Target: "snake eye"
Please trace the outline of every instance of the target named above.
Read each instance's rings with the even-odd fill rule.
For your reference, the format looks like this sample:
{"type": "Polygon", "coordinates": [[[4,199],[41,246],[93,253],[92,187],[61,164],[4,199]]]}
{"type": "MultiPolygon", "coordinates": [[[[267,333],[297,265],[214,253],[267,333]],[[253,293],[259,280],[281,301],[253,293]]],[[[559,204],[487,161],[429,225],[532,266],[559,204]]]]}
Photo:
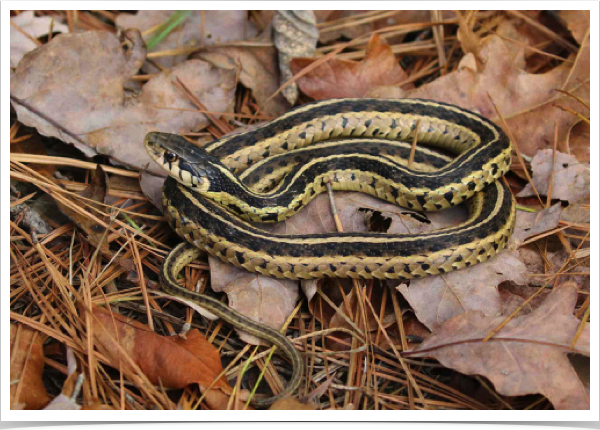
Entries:
{"type": "Polygon", "coordinates": [[[178,156],[178,155],[172,152],[165,152],[164,157],[167,162],[171,163],[177,160],[178,156]]]}

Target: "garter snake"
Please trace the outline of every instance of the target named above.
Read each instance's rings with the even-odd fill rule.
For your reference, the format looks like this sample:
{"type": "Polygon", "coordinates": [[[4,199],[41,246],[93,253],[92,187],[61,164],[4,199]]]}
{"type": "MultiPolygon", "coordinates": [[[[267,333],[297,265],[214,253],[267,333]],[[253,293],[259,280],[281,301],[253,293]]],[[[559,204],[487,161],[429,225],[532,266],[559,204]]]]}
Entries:
{"type": "Polygon", "coordinates": [[[333,99],[304,105],[254,130],[222,138],[200,149],[180,136],[163,133],[148,133],[145,142],[149,155],[170,174],[162,193],[164,215],[176,232],[196,247],[179,246],[168,256],[161,270],[161,282],[168,291],[191,298],[235,326],[272,342],[290,356],[295,372],[283,395],[296,389],[300,381],[303,364],[295,348],[284,336],[237,313],[218,302],[178,287],[175,276],[201,249],[231,264],[272,277],[299,279],[334,277],[409,279],[445,273],[485,261],[504,248],[514,228],[515,204],[510,190],[498,179],[509,170],[511,145],[509,140],[499,127],[483,117],[452,105],[427,100],[333,99]],[[358,190],[411,209],[440,210],[468,200],[469,219],[458,226],[422,234],[345,233],[290,235],[268,233],[244,221],[279,221],[292,215],[326,188],[328,182],[337,190],[358,190]],[[417,171],[390,157],[357,148],[377,145],[377,140],[411,141],[417,132],[418,142],[453,153],[455,157],[451,162],[442,162],[424,148],[418,156],[429,169],[417,171]],[[275,179],[263,183],[254,173],[262,169],[271,174],[275,169],[260,164],[284,156],[287,151],[300,160],[277,185],[275,179]],[[310,144],[339,139],[346,149],[335,150],[336,143],[322,144],[321,151],[304,158],[297,154],[308,153],[310,144]],[[349,138],[362,140],[349,143],[349,138]]]}

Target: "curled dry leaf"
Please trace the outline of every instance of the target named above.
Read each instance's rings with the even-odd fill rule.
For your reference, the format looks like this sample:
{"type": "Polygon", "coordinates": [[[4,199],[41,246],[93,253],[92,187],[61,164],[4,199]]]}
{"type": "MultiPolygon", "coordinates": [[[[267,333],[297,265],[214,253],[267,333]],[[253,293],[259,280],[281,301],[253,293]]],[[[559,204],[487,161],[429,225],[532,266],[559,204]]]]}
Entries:
{"type": "MultiPolygon", "coordinates": [[[[306,74],[298,78],[297,82],[301,90],[309,96],[318,100],[330,98],[363,97],[370,90],[380,86],[397,84],[405,80],[407,75],[395,57],[389,45],[383,41],[378,34],[374,34],[370,39],[365,58],[359,62],[334,58],[320,65],[306,74]]],[[[307,58],[295,58],[291,64],[292,70],[295,75],[305,68],[311,65],[317,59],[307,58]]]]}
{"type": "Polygon", "coordinates": [[[20,122],[38,129],[41,134],[56,137],[66,142],[74,144],[88,155],[99,153],[109,155],[114,161],[140,169],[147,166],[150,171],[163,175],[163,171],[147,156],[142,140],[147,132],[156,130],[181,134],[204,127],[209,124],[204,115],[193,112],[184,112],[173,109],[196,109],[186,96],[172,84],[180,79],[208,109],[215,112],[231,111],[235,89],[235,71],[218,69],[205,62],[193,59],[159,74],[145,84],[141,95],[134,97],[125,90],[125,85],[138,70],[145,58],[146,50],[138,31],[124,31],[124,37],[131,45],[125,53],[119,39],[108,32],[88,32],[57,36],[49,43],[27,54],[20,63],[11,82],[11,94],[61,126],[60,130],[21,104],[13,102],[20,122]]]}
{"type": "MultiPolygon", "coordinates": [[[[532,181],[540,195],[548,195],[550,180],[554,171],[553,179],[552,198],[570,202],[578,200],[587,196],[590,194],[590,165],[585,163],[580,163],[574,156],[562,153],[557,151],[554,158],[553,149],[545,149],[538,152],[533,158],[531,164],[533,173],[532,177],[532,181]]],[[[516,197],[525,197],[535,195],[531,184],[527,184],[525,188],[516,197]]]]}
{"type": "MultiPolygon", "coordinates": [[[[282,85],[294,76],[289,64],[293,58],[312,56],[314,54],[319,34],[316,25],[316,19],[314,13],[308,10],[301,10],[295,11],[287,10],[279,10],[274,14],[272,22],[274,33],[274,41],[279,53],[280,84],[282,85]]],[[[291,105],[295,104],[298,98],[298,91],[296,83],[292,83],[284,88],[282,92],[291,105]]]]}
{"type": "Polygon", "coordinates": [[[51,399],[46,390],[42,381],[42,374],[44,366],[43,338],[40,333],[26,326],[19,324],[10,324],[10,401],[11,409],[20,409],[37,410],[43,408],[51,399]]]}
{"type": "MultiPolygon", "coordinates": [[[[117,368],[122,367],[126,373],[132,371],[126,360],[122,358],[116,345],[117,341],[148,379],[152,383],[171,389],[183,388],[190,384],[197,383],[202,391],[206,390],[223,370],[218,352],[214,345],[210,344],[198,330],[194,329],[189,331],[184,339],[177,336],[163,337],[150,330],[148,326],[117,314],[113,314],[101,308],[93,308],[93,329],[96,345],[107,357],[113,367],[117,368]]],[[[232,391],[225,377],[221,376],[206,395],[206,402],[213,409],[225,409],[232,391]]]]}
{"type": "MultiPolygon", "coordinates": [[[[590,398],[566,356],[581,322],[572,314],[577,297],[577,287],[567,283],[553,291],[542,305],[529,314],[512,319],[500,332],[487,342],[483,343],[483,339],[504,320],[506,316],[488,316],[478,311],[469,311],[442,324],[411,356],[425,356],[435,358],[445,366],[468,375],[482,375],[488,378],[501,395],[517,396],[540,393],[547,397],[556,409],[590,409],[590,398]]],[[[587,355],[590,351],[590,327],[587,323],[575,346],[575,351],[587,355]]]]}
{"type": "MultiPolygon", "coordinates": [[[[67,26],[63,24],[55,17],[48,16],[36,17],[32,9],[27,11],[23,11],[18,15],[11,18],[11,22],[16,25],[22,30],[30,36],[36,39],[49,34],[51,24],[53,21],[52,33],[68,33],[69,31],[67,26]]],[[[31,40],[14,26],[10,27],[10,67],[15,69],[24,55],[38,47],[38,45],[31,40]]]]}
{"type": "MultiPolygon", "coordinates": [[[[580,82],[589,79],[590,74],[589,57],[589,41],[582,46],[578,61],[574,64],[565,62],[545,74],[528,73],[523,70],[524,60],[523,47],[518,48],[517,53],[511,43],[493,35],[482,40],[480,53],[484,64],[483,69],[478,73],[472,53],[463,57],[457,70],[439,78],[414,90],[405,91],[397,87],[376,88],[365,95],[369,97],[394,98],[423,98],[451,103],[476,112],[499,123],[491,98],[505,119],[522,153],[532,156],[540,149],[551,147],[554,140],[554,124],[558,124],[558,149],[565,147],[570,128],[580,120],[577,116],[553,106],[557,104],[588,116],[588,110],[575,100],[556,91],[564,86],[573,94],[589,100],[589,87],[580,82]]],[[[513,26],[507,21],[499,26],[498,33],[504,34],[514,32],[514,28],[503,29],[504,26],[513,26]]],[[[575,60],[575,56],[571,56],[570,60],[575,60]]]]}
{"type": "MultiPolygon", "coordinates": [[[[256,35],[257,31],[253,24],[247,18],[247,12],[243,10],[194,10],[155,47],[153,51],[166,51],[188,47],[198,47],[238,40],[242,40],[256,35]]],[[[157,35],[161,30],[146,34],[147,30],[154,28],[165,22],[177,11],[171,10],[140,10],[134,15],[127,13],[120,13],[117,17],[115,23],[121,29],[137,28],[142,34],[146,42],[157,35]]],[[[154,62],[165,68],[170,68],[185,61],[190,52],[179,55],[169,55],[153,58],[154,62]]],[[[144,70],[150,73],[158,73],[158,69],[150,63],[144,63],[144,70]]]]}

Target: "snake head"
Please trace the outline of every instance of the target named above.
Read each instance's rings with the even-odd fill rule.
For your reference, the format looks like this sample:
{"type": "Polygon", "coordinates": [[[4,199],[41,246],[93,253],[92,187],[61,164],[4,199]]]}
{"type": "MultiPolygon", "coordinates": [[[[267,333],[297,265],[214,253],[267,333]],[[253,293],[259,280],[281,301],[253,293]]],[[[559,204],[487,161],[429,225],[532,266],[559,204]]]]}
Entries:
{"type": "Polygon", "coordinates": [[[208,192],[215,183],[223,182],[223,176],[233,175],[218,159],[199,147],[190,142],[180,135],[157,132],[149,132],[145,138],[146,149],[151,158],[177,181],[202,193],[208,192]]]}

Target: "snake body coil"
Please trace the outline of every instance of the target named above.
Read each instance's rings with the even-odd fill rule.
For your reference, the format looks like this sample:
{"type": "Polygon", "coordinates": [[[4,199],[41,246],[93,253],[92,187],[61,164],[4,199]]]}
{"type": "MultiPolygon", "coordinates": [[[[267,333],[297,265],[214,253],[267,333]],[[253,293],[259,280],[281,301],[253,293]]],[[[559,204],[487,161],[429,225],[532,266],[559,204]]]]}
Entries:
{"type": "MultiPolygon", "coordinates": [[[[149,154],[170,173],[163,191],[164,214],[174,230],[194,246],[234,265],[272,277],[295,279],[334,277],[409,279],[450,272],[487,260],[505,247],[514,227],[515,204],[510,190],[498,180],[510,167],[510,142],[500,128],[484,118],[455,106],[424,100],[341,99],[322,101],[300,107],[254,130],[220,139],[200,150],[180,136],[149,132],[146,143],[149,154]],[[277,221],[289,217],[325,189],[328,182],[337,190],[358,190],[406,207],[419,210],[441,210],[469,199],[469,220],[458,226],[422,234],[343,233],[294,235],[271,234],[250,225],[241,218],[253,221],[277,221]],[[415,169],[406,167],[406,155],[416,131],[418,142],[450,152],[456,156],[452,161],[427,149],[417,150],[415,169]]],[[[283,348],[294,363],[295,373],[286,391],[295,389],[300,380],[296,368],[303,365],[285,337],[230,310],[205,301],[203,306],[236,325],[283,348]]],[[[164,261],[162,280],[174,294],[194,294],[181,289],[173,279],[194,252],[186,254],[181,247],[164,261]]]]}

